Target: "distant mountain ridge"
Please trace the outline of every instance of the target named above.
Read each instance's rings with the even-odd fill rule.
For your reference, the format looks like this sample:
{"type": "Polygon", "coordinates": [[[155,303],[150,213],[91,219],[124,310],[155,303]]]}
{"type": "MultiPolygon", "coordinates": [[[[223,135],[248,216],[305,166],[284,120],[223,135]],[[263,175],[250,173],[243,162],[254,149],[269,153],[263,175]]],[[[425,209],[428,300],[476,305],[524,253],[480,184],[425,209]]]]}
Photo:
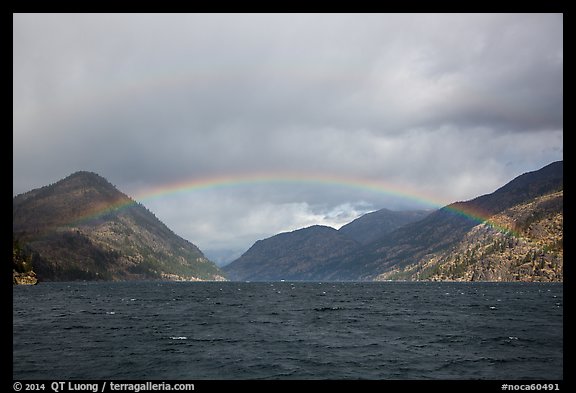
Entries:
{"type": "Polygon", "coordinates": [[[380,238],[398,228],[407,224],[418,221],[422,219],[432,212],[432,210],[421,210],[393,211],[385,208],[365,214],[340,228],[339,232],[344,234],[362,244],[368,244],[380,238]]]}
{"type": "Polygon", "coordinates": [[[250,249],[239,258],[223,268],[229,277],[236,280],[324,280],[332,275],[330,261],[335,258],[343,257],[361,248],[363,244],[370,243],[371,239],[381,237],[401,226],[427,216],[431,211],[418,210],[397,212],[386,209],[382,209],[377,211],[364,215],[337,230],[330,227],[317,225],[279,234],[266,239],[257,241],[250,249]]]}
{"type": "Polygon", "coordinates": [[[123,280],[146,279],[184,280],[224,280],[220,270],[193,244],[175,234],[143,206],[119,191],[104,178],[95,173],[82,171],[73,174],[53,184],[18,195],[13,198],[13,237],[28,256],[35,272],[40,280],[123,280]]]}
{"type": "MultiPolygon", "coordinates": [[[[232,279],[245,280],[248,276],[251,280],[281,278],[299,280],[357,280],[366,281],[391,279],[412,280],[441,280],[536,281],[561,281],[563,265],[563,161],[558,161],[532,172],[522,174],[492,193],[464,202],[456,202],[429,214],[422,214],[422,219],[405,223],[388,232],[386,219],[379,223],[380,229],[365,230],[361,223],[373,221],[364,217],[341,228],[340,233],[345,236],[323,246],[313,244],[319,237],[301,238],[308,243],[306,248],[295,248],[294,242],[310,231],[305,229],[259,241],[241,257],[224,268],[232,279]],[[283,250],[281,269],[277,263],[277,256],[271,250],[283,250]],[[356,241],[356,245],[344,242],[345,238],[356,241]],[[279,277],[287,271],[292,271],[289,277],[279,277]],[[503,231],[507,224],[510,231],[503,231]],[[516,227],[522,228],[514,234],[516,227]]],[[[382,217],[389,213],[383,210],[382,217]]]]}
{"type": "Polygon", "coordinates": [[[316,225],[291,232],[282,233],[267,239],[257,241],[248,251],[235,261],[223,268],[227,275],[232,279],[247,281],[290,280],[316,280],[318,270],[322,270],[323,264],[330,258],[341,256],[359,247],[359,243],[330,227],[316,225]]]}

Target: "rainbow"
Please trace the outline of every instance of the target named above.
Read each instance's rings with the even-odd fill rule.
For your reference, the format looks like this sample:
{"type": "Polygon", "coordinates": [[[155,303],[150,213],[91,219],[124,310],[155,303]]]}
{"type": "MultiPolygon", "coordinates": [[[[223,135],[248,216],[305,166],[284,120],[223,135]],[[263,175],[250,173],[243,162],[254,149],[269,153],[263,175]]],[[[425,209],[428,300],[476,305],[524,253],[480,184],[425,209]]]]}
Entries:
{"type": "Polygon", "coordinates": [[[468,208],[457,202],[451,204],[433,197],[425,196],[415,190],[386,183],[386,182],[335,175],[291,173],[251,173],[253,174],[230,175],[224,175],[200,178],[164,184],[141,191],[133,197],[106,206],[106,207],[93,209],[70,225],[77,225],[113,212],[119,211],[139,203],[171,197],[176,195],[205,190],[217,190],[243,186],[270,185],[303,185],[326,186],[349,188],[397,197],[437,209],[443,208],[448,211],[471,220],[477,223],[484,223],[501,232],[518,236],[513,230],[494,221],[490,220],[491,215],[485,212],[468,208]]]}
{"type": "Polygon", "coordinates": [[[346,188],[378,194],[384,194],[412,201],[426,206],[441,207],[446,203],[423,196],[414,190],[378,181],[333,175],[290,173],[254,173],[250,174],[217,176],[172,183],[148,189],[134,197],[140,202],[162,198],[168,196],[209,189],[217,190],[241,186],[272,185],[300,185],[327,186],[346,188]]]}

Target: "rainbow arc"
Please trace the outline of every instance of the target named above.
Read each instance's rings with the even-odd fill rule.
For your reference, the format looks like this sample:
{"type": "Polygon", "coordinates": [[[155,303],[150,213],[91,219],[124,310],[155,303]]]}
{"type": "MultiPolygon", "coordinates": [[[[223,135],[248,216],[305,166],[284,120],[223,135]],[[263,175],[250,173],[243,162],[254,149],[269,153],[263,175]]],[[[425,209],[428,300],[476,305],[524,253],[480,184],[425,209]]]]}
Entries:
{"type": "Polygon", "coordinates": [[[461,203],[448,203],[432,197],[424,196],[420,193],[407,188],[379,181],[341,176],[317,174],[285,173],[254,173],[250,174],[213,176],[205,178],[198,178],[182,181],[169,183],[147,189],[140,192],[132,198],[108,205],[104,208],[97,208],[92,210],[71,225],[77,225],[113,212],[121,210],[139,203],[166,198],[176,195],[205,190],[221,190],[242,186],[273,185],[305,185],[341,187],[349,188],[397,197],[437,209],[443,208],[453,213],[471,220],[477,223],[484,223],[501,232],[517,235],[511,228],[491,220],[491,215],[481,211],[467,207],[461,203]]]}

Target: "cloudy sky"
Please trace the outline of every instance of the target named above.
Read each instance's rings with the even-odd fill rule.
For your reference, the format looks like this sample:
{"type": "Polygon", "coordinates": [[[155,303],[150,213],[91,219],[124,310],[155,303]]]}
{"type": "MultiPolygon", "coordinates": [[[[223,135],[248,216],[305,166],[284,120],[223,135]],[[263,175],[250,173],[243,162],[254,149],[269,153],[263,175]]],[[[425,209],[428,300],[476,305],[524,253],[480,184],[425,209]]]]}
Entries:
{"type": "Polygon", "coordinates": [[[518,175],[563,158],[563,16],[556,14],[137,14],[13,14],[13,195],[54,182],[80,169],[98,172],[127,194],[138,199],[178,234],[194,243],[215,259],[245,251],[255,240],[317,223],[338,227],[364,213],[384,207],[393,209],[428,208],[489,193],[518,175]],[[198,187],[148,198],[152,190],[170,189],[175,184],[207,183],[214,178],[244,179],[263,173],[280,180],[290,174],[292,181],[266,182],[232,181],[217,187],[198,187]],[[316,179],[343,179],[332,183],[309,181],[312,174],[316,179]],[[381,185],[367,189],[360,184],[381,185]]]}

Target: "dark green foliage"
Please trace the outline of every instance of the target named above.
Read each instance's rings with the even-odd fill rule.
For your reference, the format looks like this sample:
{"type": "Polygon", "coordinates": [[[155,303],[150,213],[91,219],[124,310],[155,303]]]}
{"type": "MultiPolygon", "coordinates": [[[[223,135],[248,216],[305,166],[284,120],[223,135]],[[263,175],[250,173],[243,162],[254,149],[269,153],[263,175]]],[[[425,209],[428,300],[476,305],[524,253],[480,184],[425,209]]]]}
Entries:
{"type": "Polygon", "coordinates": [[[32,256],[30,252],[24,250],[19,240],[13,240],[13,257],[12,266],[13,270],[19,273],[30,273],[33,269],[32,260],[32,256]]]}
{"type": "Polygon", "coordinates": [[[161,278],[161,274],[157,271],[158,265],[155,260],[148,259],[144,260],[144,261],[132,266],[128,268],[129,273],[143,276],[148,278],[157,279],[161,278]]]}

